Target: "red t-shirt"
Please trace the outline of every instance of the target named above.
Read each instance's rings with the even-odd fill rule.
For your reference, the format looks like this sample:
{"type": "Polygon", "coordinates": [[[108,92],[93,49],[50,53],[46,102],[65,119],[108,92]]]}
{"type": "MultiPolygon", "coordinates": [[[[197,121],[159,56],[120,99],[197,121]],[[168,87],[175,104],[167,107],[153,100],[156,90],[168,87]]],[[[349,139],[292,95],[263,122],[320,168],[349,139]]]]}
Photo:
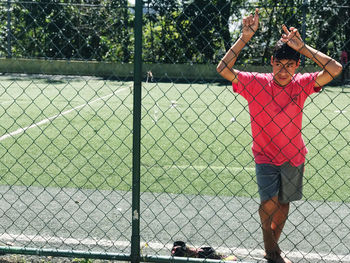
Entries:
{"type": "Polygon", "coordinates": [[[283,87],[280,86],[274,82],[272,73],[262,73],[240,72],[238,76],[238,84],[232,84],[233,90],[243,96],[248,102],[250,116],[253,141],[252,150],[256,163],[268,163],[276,165],[281,165],[286,162],[294,166],[298,166],[305,162],[305,156],[308,151],[303,140],[301,131],[302,125],[302,115],[304,103],[307,97],[311,94],[322,90],[314,85],[318,72],[301,74],[295,74],[289,84],[283,87]]]}

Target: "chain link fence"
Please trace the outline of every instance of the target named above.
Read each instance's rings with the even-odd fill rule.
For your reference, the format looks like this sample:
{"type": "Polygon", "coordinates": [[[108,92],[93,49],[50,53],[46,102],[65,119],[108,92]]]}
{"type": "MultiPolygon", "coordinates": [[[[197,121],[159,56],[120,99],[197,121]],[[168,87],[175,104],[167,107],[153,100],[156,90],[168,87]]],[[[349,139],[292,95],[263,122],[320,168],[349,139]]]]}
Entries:
{"type": "MultiPolygon", "coordinates": [[[[277,4],[271,1],[145,1],[136,1],[136,7],[126,1],[104,1],[0,1],[0,55],[1,78],[0,87],[0,172],[0,253],[45,255],[137,261],[169,262],[173,242],[180,240],[195,248],[210,246],[220,253],[235,255],[241,261],[254,262],[263,260],[264,250],[260,220],[257,211],[260,203],[255,176],[255,165],[251,149],[252,140],[247,102],[232,91],[232,85],[220,78],[215,69],[218,62],[239,36],[242,16],[260,7],[261,28],[237,60],[238,68],[247,71],[270,72],[271,47],[280,36],[281,23],[298,27],[307,43],[340,61],[341,51],[350,51],[349,1],[283,1],[277,4]],[[139,43],[142,32],[142,59],[139,43]],[[142,75],[135,69],[139,69],[142,61],[142,75]]],[[[303,136],[308,150],[304,181],[304,199],[292,203],[288,220],[280,240],[280,245],[286,256],[295,262],[349,262],[350,169],[349,164],[350,107],[347,61],[342,74],[319,93],[309,97],[304,105],[303,136]]],[[[303,59],[300,72],[319,70],[309,59],[303,59]]]]}

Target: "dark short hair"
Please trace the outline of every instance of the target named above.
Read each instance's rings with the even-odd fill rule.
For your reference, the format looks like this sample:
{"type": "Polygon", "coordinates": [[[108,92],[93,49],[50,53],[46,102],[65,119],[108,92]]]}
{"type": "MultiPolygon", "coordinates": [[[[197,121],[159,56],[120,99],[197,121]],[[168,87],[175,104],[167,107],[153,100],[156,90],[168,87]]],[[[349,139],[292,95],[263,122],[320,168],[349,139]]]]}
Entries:
{"type": "Polygon", "coordinates": [[[279,40],[276,44],[273,51],[273,58],[276,59],[280,60],[287,59],[296,60],[294,61],[298,62],[300,58],[300,53],[296,51],[285,43],[283,41],[279,40]]]}

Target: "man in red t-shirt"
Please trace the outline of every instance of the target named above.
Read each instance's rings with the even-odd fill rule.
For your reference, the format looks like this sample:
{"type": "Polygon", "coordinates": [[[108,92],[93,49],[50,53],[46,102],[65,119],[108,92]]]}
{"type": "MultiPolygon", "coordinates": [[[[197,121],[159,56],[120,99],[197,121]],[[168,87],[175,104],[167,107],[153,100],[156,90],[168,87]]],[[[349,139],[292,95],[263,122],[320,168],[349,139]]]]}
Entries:
{"type": "Polygon", "coordinates": [[[328,56],[305,44],[301,38],[297,28],[282,26],[284,33],[276,45],[271,59],[272,73],[265,74],[239,71],[233,68],[239,53],[258,29],[259,19],[258,8],[254,14],[243,18],[243,27],[241,36],[227,52],[217,67],[218,74],[232,82],[233,91],[241,95],[247,100],[250,114],[253,142],[252,149],[256,166],[256,175],[261,203],[259,209],[259,214],[262,226],[263,238],[265,250],[265,257],[270,262],[291,262],[288,258],[282,257],[278,242],[280,236],[289,212],[289,202],[302,199],[302,180],[304,169],[305,156],[307,152],[301,133],[302,125],[302,114],[305,100],[313,93],[320,91],[322,86],[330,82],[333,78],[341,73],[342,65],[328,56]],[[300,54],[312,60],[320,66],[321,70],[315,73],[295,74],[300,62],[300,54]]]}

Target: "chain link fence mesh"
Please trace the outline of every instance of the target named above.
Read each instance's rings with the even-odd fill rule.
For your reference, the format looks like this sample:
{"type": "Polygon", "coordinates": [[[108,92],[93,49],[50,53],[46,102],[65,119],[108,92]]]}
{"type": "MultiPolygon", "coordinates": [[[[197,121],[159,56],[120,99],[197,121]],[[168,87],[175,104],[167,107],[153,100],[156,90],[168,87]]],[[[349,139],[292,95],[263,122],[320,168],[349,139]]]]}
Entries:
{"type": "Polygon", "coordinates": [[[91,252],[109,252],[130,253],[131,212],[132,108],[132,90],[133,84],[127,76],[112,74],[108,63],[130,60],[133,38],[114,33],[123,27],[123,33],[132,35],[132,28],[125,27],[124,23],[131,23],[133,16],[115,22],[114,17],[121,17],[129,11],[126,2],[114,1],[105,4],[95,3],[74,4],[57,1],[2,1],[1,8],[2,41],[1,45],[2,61],[6,66],[1,77],[1,199],[1,246],[46,249],[76,250],[91,252]],[[90,68],[102,75],[83,75],[89,73],[90,68]]]}
{"type": "MultiPolygon", "coordinates": [[[[134,7],[126,1],[82,1],[78,3],[67,1],[0,1],[1,41],[0,45],[2,72],[0,88],[1,148],[0,242],[2,251],[19,252],[32,249],[55,251],[85,251],[84,257],[99,257],[131,254],[132,197],[133,75],[131,64],[134,58],[134,7]]],[[[271,47],[280,36],[280,24],[299,27],[308,44],[339,60],[341,50],[349,51],[349,1],[295,1],[276,4],[270,1],[245,2],[241,1],[143,1],[143,66],[141,134],[140,223],[141,256],[169,256],[174,241],[181,240],[194,247],[211,246],[218,252],[235,255],[242,261],[262,261],[264,250],[258,208],[260,203],[255,176],[255,166],[251,150],[252,140],[247,102],[233,91],[229,82],[223,82],[214,67],[239,35],[242,16],[259,7],[262,26],[238,58],[237,65],[241,70],[270,72],[271,47]]],[[[309,150],[306,163],[303,200],[292,203],[288,220],[280,240],[280,247],[293,262],[349,262],[350,169],[349,164],[349,114],[348,67],[345,62],[343,73],[321,92],[309,97],[305,104],[303,124],[303,137],[309,150]]],[[[315,70],[314,64],[306,58],[300,72],[315,70]]]]}

